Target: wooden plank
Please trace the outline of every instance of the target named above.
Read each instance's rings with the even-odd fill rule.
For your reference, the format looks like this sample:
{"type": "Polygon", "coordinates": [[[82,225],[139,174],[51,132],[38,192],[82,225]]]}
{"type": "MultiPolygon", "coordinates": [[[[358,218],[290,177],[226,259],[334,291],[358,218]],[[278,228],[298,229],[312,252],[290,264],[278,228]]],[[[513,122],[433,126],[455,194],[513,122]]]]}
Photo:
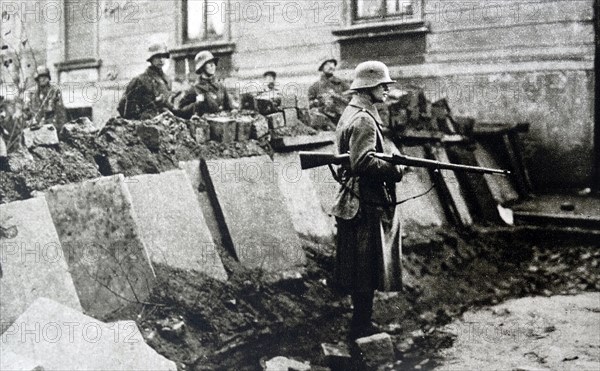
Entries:
{"type": "MultiPolygon", "coordinates": [[[[433,177],[439,190],[441,190],[441,200],[443,204],[447,204],[450,208],[451,213],[450,218],[454,220],[459,226],[468,226],[473,224],[473,220],[465,199],[461,191],[460,185],[454,171],[444,170],[439,172],[435,171],[433,177]]],[[[450,162],[445,149],[440,146],[425,146],[430,156],[437,161],[446,162],[450,162]]]]}
{"type": "Polygon", "coordinates": [[[527,169],[525,165],[525,160],[523,156],[519,139],[517,133],[514,131],[503,135],[503,140],[511,165],[519,190],[524,196],[531,196],[533,190],[533,186],[527,169]]]}
{"type": "Polygon", "coordinates": [[[289,149],[291,148],[298,149],[302,147],[308,147],[321,146],[334,143],[335,139],[335,132],[322,132],[315,135],[286,136],[284,137],[274,138],[271,142],[272,148],[277,149],[289,149]]]}
{"type": "MultiPolygon", "coordinates": [[[[494,199],[497,203],[502,204],[513,202],[519,199],[519,195],[508,177],[489,174],[484,174],[483,176],[494,199]]],[[[500,166],[494,158],[492,153],[490,153],[478,143],[476,143],[474,155],[478,165],[479,166],[491,168],[500,168],[500,166]]]]}

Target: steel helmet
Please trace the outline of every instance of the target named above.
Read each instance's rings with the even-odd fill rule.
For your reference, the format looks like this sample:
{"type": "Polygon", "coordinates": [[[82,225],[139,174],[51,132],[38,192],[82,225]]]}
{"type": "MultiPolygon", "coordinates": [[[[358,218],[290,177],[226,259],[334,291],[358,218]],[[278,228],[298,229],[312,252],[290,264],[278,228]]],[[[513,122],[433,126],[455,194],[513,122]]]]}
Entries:
{"type": "Polygon", "coordinates": [[[45,66],[38,66],[36,70],[36,72],[33,79],[37,81],[39,77],[43,76],[47,76],[50,80],[51,78],[49,69],[45,66]]]}
{"type": "Polygon", "coordinates": [[[338,63],[338,62],[335,58],[329,57],[325,57],[320,60],[319,65],[318,71],[322,71],[322,70],[324,66],[327,62],[332,62],[336,67],[338,63]]]}
{"type": "Polygon", "coordinates": [[[195,57],[195,70],[196,74],[199,74],[204,65],[209,62],[213,60],[216,65],[218,62],[218,58],[213,55],[210,51],[202,51],[198,53],[197,53],[195,57]]]}
{"type": "Polygon", "coordinates": [[[167,47],[164,43],[155,43],[157,44],[153,44],[148,48],[147,57],[146,61],[150,62],[151,59],[155,57],[167,58],[171,57],[167,47]]]}
{"type": "Polygon", "coordinates": [[[388,67],[384,63],[377,61],[366,61],[358,65],[355,70],[355,78],[350,88],[352,90],[367,88],[374,88],[381,84],[387,84],[397,82],[390,78],[388,67]]]}

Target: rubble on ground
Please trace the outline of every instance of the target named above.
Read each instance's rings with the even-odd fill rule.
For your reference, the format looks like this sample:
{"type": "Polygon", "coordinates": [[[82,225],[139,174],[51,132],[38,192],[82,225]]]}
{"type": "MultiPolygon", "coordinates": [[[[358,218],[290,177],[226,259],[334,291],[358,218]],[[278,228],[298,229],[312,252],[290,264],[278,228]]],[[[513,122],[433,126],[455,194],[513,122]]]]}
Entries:
{"type": "MultiPolygon", "coordinates": [[[[30,198],[35,191],[43,191],[52,186],[78,182],[89,179],[121,173],[127,176],[161,172],[178,168],[178,162],[196,159],[236,158],[266,154],[268,149],[264,143],[254,139],[224,143],[211,140],[198,140],[196,130],[201,124],[202,119],[183,120],[167,113],[145,121],[132,121],[121,118],[110,119],[100,131],[91,127],[89,120],[78,120],[67,124],[59,134],[60,142],[52,146],[34,146],[30,149],[22,148],[16,152],[9,154],[8,163],[11,170],[0,175],[0,203],[5,203],[30,198]]],[[[255,113],[242,113],[234,117],[244,116],[260,122],[260,116],[255,113]]]]}

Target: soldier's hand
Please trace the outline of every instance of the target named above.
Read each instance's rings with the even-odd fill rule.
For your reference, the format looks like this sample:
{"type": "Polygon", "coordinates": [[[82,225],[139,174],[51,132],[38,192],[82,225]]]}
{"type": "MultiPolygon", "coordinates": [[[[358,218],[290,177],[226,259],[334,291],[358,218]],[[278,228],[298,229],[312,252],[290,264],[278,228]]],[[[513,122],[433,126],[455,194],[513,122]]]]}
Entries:
{"type": "Polygon", "coordinates": [[[163,95],[162,94],[158,96],[155,99],[155,103],[164,103],[165,100],[163,95]]]}

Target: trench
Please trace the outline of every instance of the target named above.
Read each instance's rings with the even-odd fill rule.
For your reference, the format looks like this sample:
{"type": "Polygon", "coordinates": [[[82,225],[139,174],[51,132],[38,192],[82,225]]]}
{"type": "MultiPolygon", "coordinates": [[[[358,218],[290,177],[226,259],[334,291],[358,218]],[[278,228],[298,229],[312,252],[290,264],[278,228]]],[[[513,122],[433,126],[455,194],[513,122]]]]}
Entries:
{"type": "MultiPolygon", "coordinates": [[[[392,337],[396,350],[395,370],[432,369],[444,362],[439,351],[452,345],[456,337],[443,331],[443,327],[469,310],[491,306],[511,299],[531,296],[574,295],[584,292],[600,292],[598,233],[571,229],[516,227],[512,228],[480,228],[460,233],[437,229],[408,232],[404,247],[404,292],[396,294],[377,293],[374,309],[374,321],[392,337]]],[[[351,311],[349,298],[333,293],[327,286],[333,267],[333,247],[304,240],[303,245],[309,259],[306,273],[300,281],[273,281],[263,273],[237,267],[227,283],[218,283],[198,275],[161,268],[160,281],[152,299],[162,307],[132,307],[118,314],[119,318],[128,317],[137,321],[148,343],[160,353],[177,363],[181,370],[262,370],[265,361],[279,355],[324,367],[329,366],[321,351],[321,343],[345,343],[351,311]],[[156,323],[165,318],[181,318],[186,324],[186,332],[178,338],[165,338],[156,323]]],[[[359,363],[353,362],[355,369],[361,369],[359,363]]]]}

